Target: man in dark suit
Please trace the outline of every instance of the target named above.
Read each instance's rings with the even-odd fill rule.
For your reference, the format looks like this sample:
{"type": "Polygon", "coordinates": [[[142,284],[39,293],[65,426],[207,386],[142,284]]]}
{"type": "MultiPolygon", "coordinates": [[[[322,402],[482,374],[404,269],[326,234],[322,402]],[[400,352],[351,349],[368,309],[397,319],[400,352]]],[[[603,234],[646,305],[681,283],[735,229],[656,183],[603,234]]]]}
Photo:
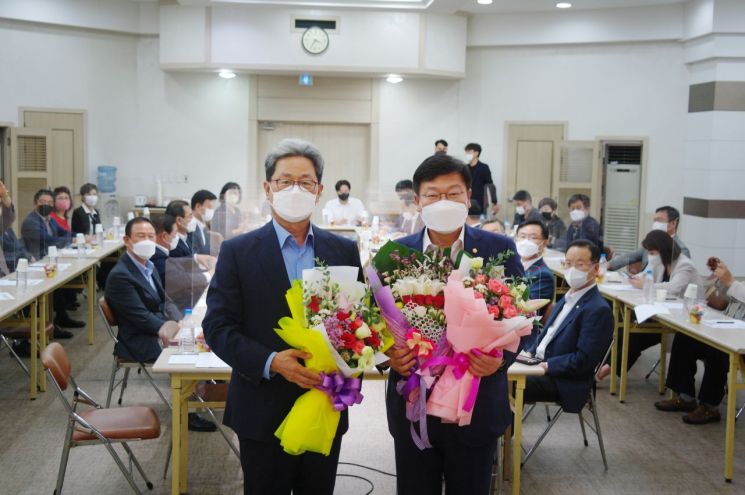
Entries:
{"type": "Polygon", "coordinates": [[[516,237],[516,247],[526,276],[529,280],[530,286],[530,299],[554,299],[555,281],[553,273],[544,262],[543,256],[548,240],[548,230],[544,223],[538,220],[528,220],[518,226],[516,237]]]}
{"type": "Polygon", "coordinates": [[[170,299],[166,295],[160,279],[150,258],[155,252],[155,229],[147,218],[137,217],[127,222],[124,240],[127,251],[119,260],[109,275],[105,292],[105,297],[116,317],[118,324],[118,342],[114,354],[130,360],[144,362],[154,362],[161,353],[161,341],[166,342],[178,332],[178,323],[182,315],[170,299]]]}
{"type": "MultiPolygon", "coordinates": [[[[408,376],[415,361],[415,353],[407,349],[389,351],[391,369],[386,402],[389,430],[394,439],[396,461],[398,493],[402,495],[417,494],[441,494],[444,475],[447,493],[488,494],[491,478],[491,470],[498,439],[512,422],[512,413],[508,404],[507,369],[515,355],[505,355],[504,359],[485,355],[469,354],[469,372],[482,378],[470,426],[442,423],[440,419],[428,416],[427,421],[428,434],[433,447],[420,451],[413,442],[410,431],[410,423],[405,414],[405,401],[395,388],[401,376],[408,376]]],[[[426,228],[415,234],[396,241],[406,246],[425,252],[435,249],[450,249],[451,257],[455,257],[462,249],[471,255],[488,259],[506,251],[516,252],[515,244],[505,236],[471,228],[465,224],[470,203],[471,178],[467,165],[450,156],[439,154],[426,159],[416,170],[413,179],[417,202],[426,228]]],[[[524,275],[517,255],[513,254],[505,264],[506,275],[524,275]]]]}
{"type": "Polygon", "coordinates": [[[207,190],[199,190],[191,197],[191,207],[194,220],[195,218],[196,226],[194,232],[190,233],[191,243],[192,249],[195,254],[210,255],[215,254],[211,251],[210,230],[208,224],[214,216],[215,210],[215,202],[217,198],[213,193],[207,190]]]}
{"type": "Polygon", "coordinates": [[[208,311],[203,323],[207,344],[233,369],[224,421],[239,435],[245,494],[293,494],[332,495],[342,437],[348,428],[347,413],[343,412],[329,456],[309,452],[295,457],[285,453],[274,433],[301,394],[321,383],[319,374],[304,367],[300,360],[309,357],[303,352],[290,348],[275,332],[279,319],[290,314],[285,297],[292,280],[302,278],[302,271],[314,267],[316,258],[328,265],[361,266],[357,246],[351,241],[331,234],[311,225],[310,218],[322,192],[323,157],[314,145],[300,140],[285,139],[265,159],[266,178],[264,189],[272,207],[273,220],[258,230],[224,241],[207,296],[208,311]]]}
{"type": "Polygon", "coordinates": [[[555,247],[562,249],[578,239],[585,239],[597,245],[602,253],[603,243],[601,228],[599,222],[590,215],[590,198],[584,194],[573,194],[568,201],[571,222],[567,228],[563,242],[558,243],[555,247]]]}
{"type": "Polygon", "coordinates": [[[611,310],[608,304],[602,297],[596,285],[596,278],[599,272],[600,251],[596,245],[586,240],[577,240],[570,244],[566,253],[566,263],[568,267],[565,278],[571,289],[556,307],[537,340],[526,351],[543,360],[540,364],[545,370],[545,376],[531,376],[527,378],[524,399],[526,403],[541,402],[558,402],[566,412],[579,413],[586,403],[594,380],[595,369],[606,353],[612,341],[614,328],[611,310]]]}
{"type": "MultiPolygon", "coordinates": [[[[38,260],[46,256],[50,246],[61,248],[71,243],[71,235],[50,218],[50,214],[54,211],[54,197],[52,191],[43,188],[35,193],[34,198],[35,209],[28,214],[21,226],[21,234],[25,247],[32,256],[38,260]]],[[[53,297],[53,304],[55,315],[55,323],[58,327],[81,328],[85,326],[85,322],[74,320],[67,315],[67,305],[74,297],[74,290],[66,289],[55,290],[53,297]]],[[[73,334],[61,328],[55,328],[55,338],[70,338],[73,334]]]]}
{"type": "Polygon", "coordinates": [[[211,276],[210,272],[199,267],[196,261],[191,257],[170,258],[169,251],[178,239],[176,228],[176,219],[169,215],[160,215],[152,221],[155,228],[157,248],[151,259],[159,275],[161,283],[170,299],[174,302],[180,311],[193,307],[208,287],[211,276]]]}
{"type": "Polygon", "coordinates": [[[185,200],[173,200],[166,206],[165,214],[170,215],[176,219],[177,233],[179,240],[176,248],[172,249],[169,253],[171,257],[185,257],[194,255],[191,237],[190,235],[196,228],[196,224],[191,207],[185,200]]]}

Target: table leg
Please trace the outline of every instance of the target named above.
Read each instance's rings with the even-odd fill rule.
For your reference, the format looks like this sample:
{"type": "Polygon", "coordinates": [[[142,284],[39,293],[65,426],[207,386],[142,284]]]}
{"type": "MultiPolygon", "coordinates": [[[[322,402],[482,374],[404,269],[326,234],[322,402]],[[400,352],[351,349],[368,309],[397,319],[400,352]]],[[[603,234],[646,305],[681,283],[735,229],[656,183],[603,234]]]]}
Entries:
{"type": "Polygon", "coordinates": [[[663,332],[661,335],[661,349],[659,361],[659,376],[658,391],[660,395],[664,395],[666,388],[666,376],[667,360],[667,356],[668,334],[663,332]]]}
{"type": "Polygon", "coordinates": [[[629,305],[625,304],[623,306],[623,335],[621,365],[620,390],[619,396],[621,404],[625,402],[628,373],[627,369],[628,365],[628,351],[631,323],[631,311],[629,305]]]}
{"type": "Polygon", "coordinates": [[[181,468],[181,444],[180,440],[182,428],[181,427],[181,389],[182,383],[180,378],[176,375],[172,375],[171,380],[172,398],[171,402],[172,406],[171,430],[172,440],[171,465],[172,479],[172,487],[171,491],[172,495],[178,495],[181,493],[179,484],[181,478],[180,474],[181,468]]]}
{"type": "MultiPolygon", "coordinates": [[[[181,403],[180,408],[180,449],[179,454],[181,459],[179,464],[180,468],[178,473],[179,477],[179,487],[180,493],[187,493],[188,455],[188,408],[187,404],[189,396],[186,392],[194,382],[190,382],[187,386],[182,386],[182,395],[180,399],[181,403]]],[[[177,474],[174,470],[174,476],[177,474]]]]}
{"type": "Polygon", "coordinates": [[[737,400],[737,379],[739,368],[738,355],[730,352],[729,357],[728,390],[726,412],[725,465],[724,472],[725,482],[731,482],[733,478],[733,470],[735,439],[735,420],[737,400]]]}
{"type": "Polygon", "coordinates": [[[87,327],[88,344],[93,346],[94,340],[94,319],[96,299],[95,276],[95,264],[87,273],[87,284],[88,306],[88,323],[87,327]]]}
{"type": "Polygon", "coordinates": [[[515,391],[515,411],[514,416],[513,455],[512,461],[513,465],[512,486],[512,495],[520,495],[520,483],[522,454],[521,447],[522,425],[524,391],[526,383],[525,375],[517,377],[515,391]]]}
{"type": "Polygon", "coordinates": [[[612,305],[612,312],[614,324],[613,333],[613,341],[611,346],[610,367],[611,365],[610,382],[610,393],[614,396],[617,392],[618,380],[616,373],[616,369],[618,368],[617,357],[617,344],[619,336],[619,327],[620,313],[618,301],[614,299],[612,305]]]}
{"type": "Polygon", "coordinates": [[[29,389],[30,395],[30,400],[35,400],[36,398],[39,376],[37,352],[38,338],[39,331],[37,324],[37,319],[36,315],[37,309],[37,300],[31,302],[30,308],[31,314],[30,343],[31,352],[30,363],[29,389]]]}
{"type": "MultiPolygon", "coordinates": [[[[39,329],[40,342],[40,346],[42,350],[47,346],[48,342],[47,340],[46,329],[48,322],[48,294],[43,294],[39,299],[40,306],[39,307],[37,325],[39,329]]],[[[39,388],[43,393],[46,389],[46,375],[43,369],[40,369],[39,380],[39,388]]]]}

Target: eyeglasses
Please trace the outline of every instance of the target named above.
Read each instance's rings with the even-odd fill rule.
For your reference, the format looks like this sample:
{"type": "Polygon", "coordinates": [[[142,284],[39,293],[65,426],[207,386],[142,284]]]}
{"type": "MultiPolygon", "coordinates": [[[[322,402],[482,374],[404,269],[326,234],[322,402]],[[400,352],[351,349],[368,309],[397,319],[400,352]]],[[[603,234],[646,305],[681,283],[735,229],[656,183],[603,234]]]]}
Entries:
{"type": "Polygon", "coordinates": [[[518,233],[517,236],[516,236],[518,240],[528,240],[533,241],[537,243],[544,241],[544,240],[541,236],[537,235],[530,235],[518,233]]]}
{"type": "Polygon", "coordinates": [[[596,264],[595,262],[588,262],[582,261],[575,263],[565,259],[563,264],[565,268],[569,268],[573,266],[577,269],[583,271],[589,271],[592,267],[592,266],[596,264]]]}
{"type": "Polygon", "coordinates": [[[318,182],[312,180],[306,179],[296,181],[288,179],[276,179],[270,181],[276,185],[278,191],[281,191],[287,189],[296,185],[302,189],[307,192],[315,192],[318,185],[318,182]]]}
{"type": "Polygon", "coordinates": [[[428,202],[433,202],[438,201],[442,199],[446,199],[452,201],[456,201],[461,200],[466,193],[465,191],[457,191],[459,192],[452,191],[454,192],[442,193],[427,192],[421,196],[428,202]]]}

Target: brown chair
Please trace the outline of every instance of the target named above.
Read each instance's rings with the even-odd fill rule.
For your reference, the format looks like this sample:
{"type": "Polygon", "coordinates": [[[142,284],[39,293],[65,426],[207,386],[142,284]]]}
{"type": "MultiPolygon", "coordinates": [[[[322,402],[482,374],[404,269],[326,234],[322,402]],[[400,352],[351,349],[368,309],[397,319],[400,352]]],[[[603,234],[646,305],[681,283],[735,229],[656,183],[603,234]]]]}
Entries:
{"type": "Polygon", "coordinates": [[[76,447],[90,445],[104,445],[136,494],[142,493],[135,482],[131,470],[127,468],[113,447],[113,443],[121,443],[128,456],[129,463],[135,467],[146,483],[147,488],[152,490],[153,484],[149,481],[127,442],[160,438],[160,422],[155,411],[148,407],[103,408],[78,386],[71,373],[71,366],[67,353],[61,345],[55,342],[48,345],[42,352],[41,361],[67,411],[68,422],[57,481],[55,495],[61,495],[70,449],[76,447]],[[73,397],[70,403],[66,397],[65,392],[71,384],[73,391],[73,397]],[[92,407],[84,410],[77,410],[80,403],[92,407]]]}
{"type": "Polygon", "coordinates": [[[548,305],[547,305],[545,310],[541,318],[541,323],[544,327],[545,326],[549,319],[556,306],[556,302],[552,302],[548,305]]]}
{"type": "Polygon", "coordinates": [[[603,251],[606,257],[606,261],[610,262],[613,257],[615,253],[613,249],[612,248],[608,246],[604,246],[603,251]]]}
{"type": "MultiPolygon", "coordinates": [[[[15,326],[11,327],[4,327],[0,328],[0,351],[4,345],[8,348],[10,353],[27,375],[30,376],[30,372],[25,364],[12,347],[10,340],[23,340],[30,341],[31,337],[31,330],[30,326],[15,326]]],[[[48,323],[45,330],[48,341],[53,333],[54,327],[54,323],[48,323]]],[[[32,352],[36,352],[39,350],[32,350],[32,352]]]]}
{"type": "MultiPolygon", "coordinates": [[[[171,407],[170,403],[158,387],[147,368],[153,364],[128,360],[115,355],[114,356],[107,395],[106,408],[110,407],[110,403],[113,392],[117,387],[121,387],[118,404],[121,405],[124,392],[127,386],[129,374],[131,369],[137,369],[137,374],[143,374],[166,406],[171,407]],[[124,370],[123,378],[118,382],[116,382],[116,377],[120,369],[124,370]]],[[[98,299],[98,308],[108,333],[115,345],[119,342],[113,327],[117,326],[117,320],[111,308],[103,296],[98,299]]]]}

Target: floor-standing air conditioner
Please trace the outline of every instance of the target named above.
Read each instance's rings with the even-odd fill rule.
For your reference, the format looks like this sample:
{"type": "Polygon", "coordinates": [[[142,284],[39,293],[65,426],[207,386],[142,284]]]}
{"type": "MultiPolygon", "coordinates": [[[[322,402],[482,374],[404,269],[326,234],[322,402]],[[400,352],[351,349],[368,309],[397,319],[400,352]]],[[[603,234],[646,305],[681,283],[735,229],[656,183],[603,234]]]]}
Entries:
{"type": "Polygon", "coordinates": [[[604,228],[604,242],[606,246],[610,246],[617,254],[621,254],[638,249],[641,168],[641,164],[620,164],[612,162],[606,166],[604,216],[603,220],[604,228]]]}

